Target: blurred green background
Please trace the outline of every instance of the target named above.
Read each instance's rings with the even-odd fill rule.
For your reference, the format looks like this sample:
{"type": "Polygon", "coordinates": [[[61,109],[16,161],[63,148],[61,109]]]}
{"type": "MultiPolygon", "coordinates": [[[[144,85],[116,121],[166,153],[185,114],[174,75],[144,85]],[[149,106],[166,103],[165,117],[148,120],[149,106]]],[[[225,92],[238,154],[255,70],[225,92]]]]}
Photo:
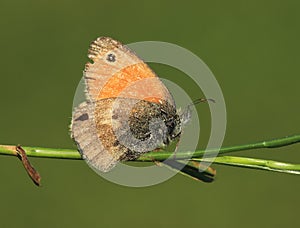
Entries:
{"type": "MultiPolygon", "coordinates": [[[[0,5],[0,19],[1,31],[0,54],[1,72],[0,77],[1,91],[0,143],[61,148],[75,148],[68,131],[71,118],[73,96],[87,59],[86,54],[90,42],[98,36],[110,36],[125,43],[147,40],[156,40],[174,43],[190,50],[203,59],[214,73],[223,91],[227,106],[228,124],[224,145],[231,145],[284,136],[300,132],[299,123],[300,109],[299,105],[300,61],[300,2],[288,0],[244,1],[233,0],[223,1],[184,1],[180,3],[173,1],[87,1],[70,0],[52,1],[15,1],[1,0],[0,5]]],[[[1,189],[0,227],[188,227],[266,227],[299,226],[300,180],[298,176],[214,165],[218,172],[217,180],[212,184],[199,183],[179,175],[159,185],[146,188],[130,188],[116,185],[101,178],[82,161],[30,158],[42,176],[43,185],[40,189],[32,184],[19,161],[15,157],[0,156],[1,189]]],[[[300,161],[299,144],[279,149],[242,152],[236,154],[296,163],[300,161]]],[[[200,90],[187,80],[182,80],[182,72],[163,66],[151,64],[158,74],[176,82],[181,80],[181,86],[187,88],[192,99],[201,97],[200,90]]],[[[204,147],[209,133],[209,117],[206,105],[199,105],[198,109],[201,119],[200,147],[204,147]]]]}

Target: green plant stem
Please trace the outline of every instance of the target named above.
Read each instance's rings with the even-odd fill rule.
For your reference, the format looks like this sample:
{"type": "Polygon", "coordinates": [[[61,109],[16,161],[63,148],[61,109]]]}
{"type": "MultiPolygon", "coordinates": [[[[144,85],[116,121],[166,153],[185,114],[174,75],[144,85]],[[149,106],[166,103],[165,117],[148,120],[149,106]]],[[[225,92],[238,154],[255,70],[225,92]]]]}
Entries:
{"type": "MultiPolygon", "coordinates": [[[[281,138],[269,140],[258,142],[240,145],[225,147],[220,148],[219,150],[217,149],[198,150],[194,152],[177,152],[176,155],[176,159],[198,158],[204,156],[204,152],[206,156],[210,155],[215,156],[217,152],[219,157],[222,154],[239,151],[256,149],[267,148],[274,148],[286,146],[300,142],[300,135],[294,135],[292,136],[288,136],[281,138]]],[[[174,153],[165,151],[167,152],[161,151],[163,152],[150,152],[145,154],[139,158],[139,160],[144,161],[148,161],[152,159],[159,160],[164,160],[173,155],[173,154],[174,153]]]]}
{"type": "MultiPolygon", "coordinates": [[[[234,166],[248,168],[258,169],[271,171],[287,173],[294,174],[300,174],[300,164],[293,164],[275,161],[269,160],[260,159],[243,157],[229,156],[223,156],[219,157],[216,157],[213,162],[215,164],[234,166]]],[[[195,158],[190,160],[194,161],[203,162],[208,161],[209,163],[209,160],[205,159],[199,159],[195,158]]]]}
{"type": "MultiPolygon", "coordinates": [[[[297,174],[300,174],[300,164],[292,164],[274,161],[253,158],[222,156],[221,155],[226,153],[247,150],[265,148],[273,148],[285,146],[300,142],[300,135],[294,135],[281,138],[259,142],[228,147],[224,147],[217,149],[200,150],[193,152],[176,152],[176,160],[182,160],[187,159],[197,161],[208,161],[207,158],[200,158],[205,154],[206,156],[215,155],[218,151],[218,156],[211,162],[218,164],[237,166],[242,167],[259,169],[282,172],[297,174]]],[[[78,151],[69,149],[60,149],[36,147],[23,147],[26,152],[27,156],[36,157],[70,159],[82,159],[82,158],[78,151]]],[[[174,156],[173,152],[161,151],[156,152],[150,152],[141,156],[137,161],[150,162],[155,161],[163,161],[168,158],[174,156]]],[[[12,155],[17,156],[13,146],[0,145],[0,155],[12,155]]]]}
{"type": "MultiPolygon", "coordinates": [[[[176,159],[182,159],[197,158],[202,157],[205,153],[207,156],[211,154],[214,155],[217,151],[219,155],[232,152],[247,150],[265,148],[272,148],[281,147],[293,144],[300,142],[300,135],[294,135],[281,138],[269,140],[247,144],[225,147],[219,149],[198,150],[194,152],[176,152],[176,159]]],[[[67,149],[48,148],[36,147],[22,147],[25,149],[27,156],[36,157],[54,158],[69,159],[82,159],[81,156],[77,150],[67,149]]],[[[150,152],[143,155],[137,160],[142,161],[154,161],[152,160],[162,161],[168,158],[173,155],[173,152],[163,151],[158,151],[154,152],[150,152]]],[[[15,155],[15,152],[9,148],[10,149],[6,148],[11,146],[0,145],[0,155],[15,155]]]]}
{"type": "MultiPolygon", "coordinates": [[[[67,149],[50,148],[34,147],[21,147],[26,151],[26,155],[31,157],[50,158],[69,159],[82,159],[81,155],[80,154],[77,150],[67,149]]],[[[16,155],[13,150],[14,149],[11,149],[13,146],[0,145],[0,154],[5,155],[16,155]]]]}

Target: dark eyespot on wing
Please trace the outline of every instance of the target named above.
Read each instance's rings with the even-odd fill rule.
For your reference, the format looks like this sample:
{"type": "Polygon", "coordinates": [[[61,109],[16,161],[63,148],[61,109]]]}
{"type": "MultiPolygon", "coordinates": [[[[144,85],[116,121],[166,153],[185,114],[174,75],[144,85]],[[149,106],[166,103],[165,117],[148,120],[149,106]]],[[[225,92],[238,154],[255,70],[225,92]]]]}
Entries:
{"type": "Polygon", "coordinates": [[[109,55],[108,53],[106,60],[107,58],[107,61],[111,62],[115,62],[116,60],[116,56],[114,54],[110,53],[109,55]]]}
{"type": "Polygon", "coordinates": [[[82,114],[81,116],[74,120],[77,121],[85,121],[89,119],[89,117],[87,113],[82,114]]]}

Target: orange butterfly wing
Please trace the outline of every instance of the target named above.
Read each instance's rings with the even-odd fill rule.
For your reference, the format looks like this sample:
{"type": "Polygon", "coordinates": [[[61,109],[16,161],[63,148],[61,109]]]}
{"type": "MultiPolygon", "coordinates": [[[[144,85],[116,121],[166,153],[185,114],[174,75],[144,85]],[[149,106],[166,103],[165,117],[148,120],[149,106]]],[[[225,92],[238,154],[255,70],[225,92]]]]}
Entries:
{"type": "Polygon", "coordinates": [[[168,102],[173,105],[175,105],[172,97],[168,90],[153,71],[144,62],[125,46],[111,38],[105,37],[101,37],[91,43],[88,56],[92,62],[87,64],[84,72],[85,80],[87,87],[87,92],[88,98],[92,101],[94,101],[106,98],[117,97],[132,98],[159,103],[163,100],[168,102]]]}

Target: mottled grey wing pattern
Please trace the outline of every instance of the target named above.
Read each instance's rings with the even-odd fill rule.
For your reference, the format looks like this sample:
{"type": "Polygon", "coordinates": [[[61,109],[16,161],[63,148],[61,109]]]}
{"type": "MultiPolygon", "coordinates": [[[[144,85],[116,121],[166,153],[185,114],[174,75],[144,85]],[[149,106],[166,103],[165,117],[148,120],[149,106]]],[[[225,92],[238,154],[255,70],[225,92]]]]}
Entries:
{"type": "Polygon", "coordinates": [[[88,163],[98,170],[106,172],[115,166],[118,161],[134,160],[142,154],[168,144],[169,140],[168,136],[174,129],[174,125],[173,121],[179,121],[176,111],[173,106],[167,103],[159,104],[141,100],[125,98],[109,98],[93,102],[84,102],[75,109],[72,122],[72,136],[78,146],[81,153],[88,163]]]}
{"type": "MultiPolygon", "coordinates": [[[[92,103],[85,102],[81,104],[74,110],[71,127],[72,137],[76,143],[82,156],[90,165],[96,169],[104,172],[108,171],[116,165],[118,159],[116,158],[106,150],[98,135],[97,130],[95,118],[95,105],[96,104],[92,103]]],[[[103,119],[104,123],[106,121],[103,119]]]]}

